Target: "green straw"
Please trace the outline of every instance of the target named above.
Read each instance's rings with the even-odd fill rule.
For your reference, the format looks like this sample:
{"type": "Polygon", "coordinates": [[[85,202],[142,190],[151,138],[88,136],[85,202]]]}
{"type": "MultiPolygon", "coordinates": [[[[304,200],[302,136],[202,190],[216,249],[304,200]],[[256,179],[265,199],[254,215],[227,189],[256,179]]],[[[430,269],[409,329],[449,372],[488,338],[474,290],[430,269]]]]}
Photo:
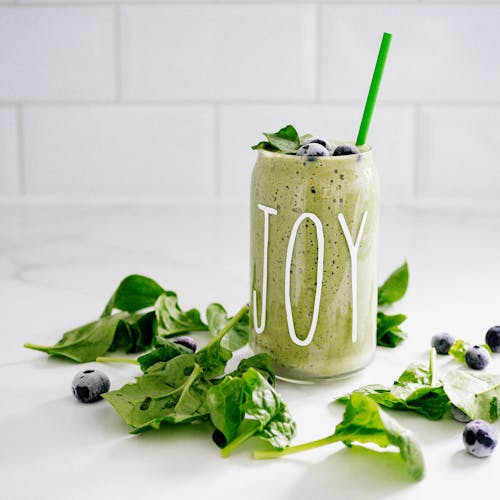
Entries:
{"type": "Polygon", "coordinates": [[[384,32],[381,43],[371,83],[366,102],[361,123],[356,141],[356,145],[363,145],[366,143],[366,139],[371,121],[384,69],[392,37],[392,34],[384,32]]]}

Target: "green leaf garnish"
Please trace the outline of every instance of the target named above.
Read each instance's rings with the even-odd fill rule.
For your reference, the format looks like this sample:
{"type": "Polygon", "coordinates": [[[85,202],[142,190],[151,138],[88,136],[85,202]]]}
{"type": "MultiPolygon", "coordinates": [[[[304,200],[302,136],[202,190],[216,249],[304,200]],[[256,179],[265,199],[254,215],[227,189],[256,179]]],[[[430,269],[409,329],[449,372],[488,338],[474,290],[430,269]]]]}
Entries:
{"type": "Polygon", "coordinates": [[[408,336],[399,326],[408,318],[405,314],[388,315],[380,311],[377,314],[377,345],[387,347],[395,347],[408,336]]]}
{"type": "Polygon", "coordinates": [[[43,346],[25,342],[24,347],[44,352],[50,355],[62,356],[77,362],[81,363],[95,360],[99,356],[101,356],[108,351],[113,342],[118,323],[123,320],[130,319],[130,315],[124,311],[111,316],[102,317],[98,320],[76,328],[65,333],[61,339],[54,346],[43,346]]]}
{"type": "MultiPolygon", "coordinates": [[[[409,365],[391,387],[386,387],[379,385],[369,385],[356,389],[352,394],[359,393],[369,397],[384,407],[400,410],[414,412],[432,420],[441,419],[449,407],[449,400],[444,390],[442,382],[435,377],[432,355],[429,366],[419,363],[413,363],[409,365]]],[[[344,403],[348,401],[349,395],[337,399],[338,402],[344,403]]]]}
{"type": "Polygon", "coordinates": [[[241,376],[241,385],[235,383],[220,388],[220,384],[211,389],[213,399],[218,403],[211,406],[211,417],[214,424],[223,433],[227,440],[227,444],[221,452],[222,456],[226,457],[250,438],[257,437],[269,442],[274,448],[283,449],[289,445],[296,432],[296,425],[280,395],[276,391],[259,371],[253,368],[249,368],[241,376]],[[227,423],[220,427],[218,423],[221,419],[221,414],[231,414],[235,420],[229,429],[227,423]],[[238,424],[237,415],[246,415],[245,419],[241,418],[238,424]],[[239,404],[240,412],[233,406],[239,404]],[[241,394],[235,393],[239,386],[241,394]]]}
{"type": "MultiPolygon", "coordinates": [[[[235,351],[243,347],[248,343],[249,333],[249,317],[247,312],[227,333],[223,338],[221,342],[222,346],[232,351],[235,351]]],[[[223,306],[217,303],[212,303],[207,308],[206,314],[208,329],[212,335],[216,335],[226,325],[230,318],[223,306]]]]}
{"type": "Polygon", "coordinates": [[[208,330],[208,326],[201,320],[201,316],[198,309],[192,309],[184,311],[179,307],[178,302],[177,294],[171,291],[167,291],[158,297],[154,305],[157,322],[158,337],[161,339],[179,335],[184,333],[196,331],[204,331],[208,330]]]}
{"type": "Polygon", "coordinates": [[[492,422],[498,420],[498,401],[500,397],[500,374],[481,372],[460,368],[448,371],[444,379],[444,389],[451,403],[457,407],[472,419],[480,419],[492,422]]]}
{"type": "Polygon", "coordinates": [[[392,304],[402,299],[406,292],[409,280],[409,272],[407,262],[406,262],[392,273],[378,290],[378,302],[379,306],[388,304],[392,304]]]}
{"type": "Polygon", "coordinates": [[[378,289],[377,337],[377,345],[381,346],[394,348],[408,336],[399,326],[408,318],[403,314],[389,315],[385,313],[387,307],[402,299],[406,292],[409,280],[409,273],[407,261],[401,266],[395,270],[378,289]]]}
{"type": "Polygon", "coordinates": [[[111,315],[114,308],[122,311],[135,312],[145,308],[153,306],[157,298],[166,291],[153,280],[147,277],[140,275],[129,275],[121,281],[118,287],[109,300],[102,314],[102,317],[111,315]]]}
{"type": "Polygon", "coordinates": [[[300,147],[300,138],[295,128],[291,125],[287,125],[275,133],[262,133],[267,139],[267,141],[262,141],[252,147],[252,149],[263,149],[276,152],[277,151],[290,154],[295,154],[300,147]]]}
{"type": "Polygon", "coordinates": [[[340,441],[350,447],[353,443],[373,443],[384,449],[390,445],[399,447],[399,453],[405,464],[408,472],[413,479],[421,481],[425,472],[425,466],[421,449],[413,434],[382,410],[373,399],[362,394],[353,393],[349,399],[344,413],[343,420],[337,425],[334,433],[325,438],[295,446],[286,448],[280,451],[255,451],[253,455],[257,459],[268,458],[274,458],[299,452],[340,441]]]}
{"type": "Polygon", "coordinates": [[[148,429],[158,429],[163,422],[174,424],[190,422],[208,417],[208,407],[206,403],[206,396],[210,385],[204,376],[201,368],[197,365],[193,356],[188,354],[183,354],[172,359],[167,363],[157,363],[145,374],[137,378],[135,384],[127,384],[120,389],[103,394],[103,398],[108,401],[127,424],[132,427],[134,433],[141,432],[148,429]]]}

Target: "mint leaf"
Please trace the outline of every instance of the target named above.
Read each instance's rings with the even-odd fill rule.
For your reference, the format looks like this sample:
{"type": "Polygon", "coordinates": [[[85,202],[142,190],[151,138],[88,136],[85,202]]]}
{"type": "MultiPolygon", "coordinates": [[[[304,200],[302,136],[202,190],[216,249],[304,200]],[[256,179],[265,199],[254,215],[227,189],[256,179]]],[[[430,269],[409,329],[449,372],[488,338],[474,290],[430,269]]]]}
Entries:
{"type": "Polygon", "coordinates": [[[145,308],[153,306],[156,300],[165,290],[153,280],[147,277],[140,275],[129,275],[121,281],[118,287],[109,300],[101,316],[103,317],[111,315],[113,309],[130,312],[135,312],[145,308]]]}
{"type": "Polygon", "coordinates": [[[287,125],[275,133],[262,133],[267,138],[267,142],[263,140],[251,148],[254,149],[263,149],[271,151],[277,151],[285,153],[295,154],[300,147],[300,138],[295,128],[291,125],[287,125]]]}
{"type": "Polygon", "coordinates": [[[407,334],[398,327],[408,318],[405,314],[388,315],[380,311],[377,314],[377,345],[385,347],[395,347],[408,336],[407,334]]]}
{"type": "Polygon", "coordinates": [[[409,272],[407,262],[404,262],[403,265],[396,269],[378,289],[378,302],[379,306],[391,304],[402,299],[406,292],[409,280],[409,272]]]}
{"type": "MultiPolygon", "coordinates": [[[[243,347],[248,343],[249,333],[249,315],[248,311],[224,336],[220,344],[231,351],[235,351],[243,347]]],[[[213,336],[215,336],[221,331],[231,318],[228,316],[226,311],[223,306],[217,303],[212,303],[207,308],[206,312],[208,329],[213,336]]]]}
{"type": "Polygon", "coordinates": [[[184,311],[179,307],[178,302],[177,294],[171,291],[167,291],[158,297],[154,305],[156,316],[158,337],[162,339],[178,335],[189,332],[198,331],[204,331],[208,330],[208,326],[201,320],[201,316],[199,310],[195,309],[184,311]]]}
{"type": "Polygon", "coordinates": [[[484,372],[478,372],[461,368],[457,368],[447,373],[444,380],[444,390],[451,403],[457,407],[472,419],[480,419],[492,422],[498,420],[498,401],[500,397],[500,374],[484,372]]]}

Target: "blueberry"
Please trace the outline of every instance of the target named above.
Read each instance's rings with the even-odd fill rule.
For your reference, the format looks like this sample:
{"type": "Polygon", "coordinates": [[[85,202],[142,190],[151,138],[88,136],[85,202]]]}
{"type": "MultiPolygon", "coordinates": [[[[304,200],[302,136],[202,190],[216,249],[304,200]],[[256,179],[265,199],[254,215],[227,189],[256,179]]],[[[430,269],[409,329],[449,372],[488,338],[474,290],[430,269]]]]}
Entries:
{"type": "Polygon", "coordinates": [[[178,337],[173,340],[174,343],[181,345],[193,351],[194,352],[196,352],[197,348],[196,342],[192,338],[187,336],[182,336],[184,337],[178,337]]]}
{"type": "Polygon", "coordinates": [[[485,368],[489,363],[490,359],[490,355],[486,348],[482,346],[475,345],[468,348],[465,354],[465,360],[468,366],[473,369],[477,370],[481,370],[485,368]]]}
{"type": "Polygon", "coordinates": [[[448,354],[451,347],[455,342],[454,337],[447,333],[441,333],[433,336],[431,342],[431,346],[435,348],[437,353],[444,355],[448,354]]]}
{"type": "Polygon", "coordinates": [[[327,149],[330,155],[332,153],[333,149],[329,142],[321,138],[315,137],[314,137],[304,141],[301,145],[303,146],[308,144],[315,143],[319,144],[327,149]]]}
{"type": "Polygon", "coordinates": [[[360,154],[360,150],[354,145],[346,144],[341,145],[337,146],[333,153],[333,156],[338,156],[356,154],[360,154]]]}
{"type": "Polygon", "coordinates": [[[485,339],[487,344],[491,349],[492,351],[496,353],[500,352],[500,326],[493,326],[487,331],[485,339]]]}
{"type": "Polygon", "coordinates": [[[330,156],[328,149],[320,144],[316,143],[312,143],[308,144],[302,145],[296,154],[299,156],[315,157],[316,156],[330,156]]]}
{"type": "Polygon", "coordinates": [[[466,423],[471,421],[471,418],[460,409],[454,405],[452,403],[450,408],[452,416],[454,420],[455,420],[462,423],[466,423]]]}
{"type": "Polygon", "coordinates": [[[497,444],[497,436],[494,428],[487,422],[483,420],[474,420],[466,424],[463,433],[463,441],[467,451],[474,456],[481,458],[486,457],[492,454],[497,444]]]}
{"type": "Polygon", "coordinates": [[[72,391],[75,397],[82,403],[90,403],[101,399],[101,394],[109,391],[110,385],[109,377],[104,373],[98,370],[90,369],[78,372],[74,377],[72,383],[72,391]]]}

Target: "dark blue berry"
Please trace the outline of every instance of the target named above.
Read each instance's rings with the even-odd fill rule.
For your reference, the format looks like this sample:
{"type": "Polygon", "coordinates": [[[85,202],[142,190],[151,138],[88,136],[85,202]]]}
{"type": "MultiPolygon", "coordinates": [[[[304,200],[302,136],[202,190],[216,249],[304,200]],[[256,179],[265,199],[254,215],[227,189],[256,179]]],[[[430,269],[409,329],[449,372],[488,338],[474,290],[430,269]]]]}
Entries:
{"type": "Polygon", "coordinates": [[[463,441],[467,451],[474,456],[481,458],[487,457],[492,454],[497,444],[497,436],[494,428],[487,422],[483,420],[474,420],[466,424],[463,433],[463,441]]]}
{"type": "Polygon", "coordinates": [[[193,351],[194,352],[196,352],[197,348],[196,342],[192,338],[187,336],[182,336],[184,337],[178,337],[173,340],[174,343],[181,345],[193,351]]]}
{"type": "Polygon", "coordinates": [[[110,385],[109,377],[104,373],[98,370],[88,369],[77,373],[74,377],[72,383],[72,391],[74,395],[80,402],[87,403],[95,402],[101,398],[101,394],[109,391],[110,385]]]}
{"type": "Polygon", "coordinates": [[[313,137],[304,141],[301,145],[303,146],[306,145],[313,143],[317,143],[319,144],[328,150],[329,154],[331,154],[333,150],[333,149],[329,142],[321,138],[317,137],[313,137]]]}
{"type": "Polygon", "coordinates": [[[487,331],[485,339],[487,344],[491,349],[492,351],[496,353],[500,352],[500,326],[493,326],[487,331]]]}
{"type": "Polygon", "coordinates": [[[447,333],[441,333],[433,336],[431,342],[431,346],[435,348],[437,354],[445,355],[448,354],[451,347],[455,342],[454,337],[447,333]]]}
{"type": "Polygon", "coordinates": [[[462,423],[466,423],[471,421],[471,418],[460,409],[454,405],[452,403],[451,406],[451,414],[454,420],[455,420],[462,423]]]}
{"type": "Polygon", "coordinates": [[[490,355],[486,348],[482,346],[475,345],[468,348],[465,354],[465,360],[468,366],[473,369],[477,370],[481,370],[485,368],[489,363],[490,359],[490,355]]]}
{"type": "Polygon", "coordinates": [[[356,154],[360,154],[360,150],[354,145],[346,144],[341,145],[337,146],[333,153],[333,156],[338,156],[356,154]]]}
{"type": "Polygon", "coordinates": [[[306,144],[300,147],[296,154],[299,156],[313,157],[322,156],[330,156],[330,153],[327,148],[317,143],[309,143],[311,144],[306,144]]]}

